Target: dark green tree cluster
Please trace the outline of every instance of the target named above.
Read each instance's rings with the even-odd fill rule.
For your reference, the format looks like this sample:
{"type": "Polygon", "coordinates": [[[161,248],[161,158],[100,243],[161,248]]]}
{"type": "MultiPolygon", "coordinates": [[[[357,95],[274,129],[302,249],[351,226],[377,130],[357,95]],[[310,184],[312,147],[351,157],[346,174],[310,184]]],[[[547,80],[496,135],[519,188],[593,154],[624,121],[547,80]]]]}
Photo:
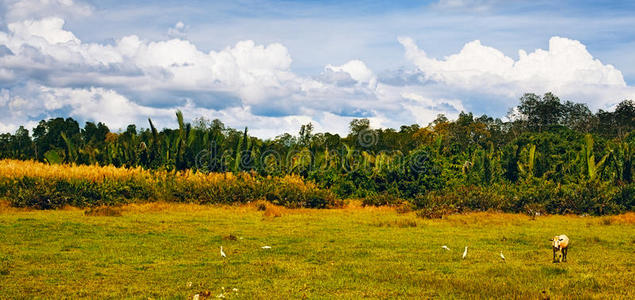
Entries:
{"type": "Polygon", "coordinates": [[[31,159],[53,163],[94,164],[169,170],[191,169],[202,172],[246,172],[275,176],[297,174],[335,192],[340,196],[365,198],[368,204],[394,204],[408,201],[416,206],[455,210],[470,209],[498,209],[516,211],[583,212],[602,213],[632,210],[635,187],[633,180],[635,137],[635,103],[630,100],[621,101],[613,111],[591,112],[586,105],[568,101],[564,102],[550,92],[542,96],[529,93],[521,97],[519,105],[510,111],[509,121],[462,112],[454,122],[441,115],[425,127],[418,124],[392,129],[372,129],[367,118],[351,121],[347,137],[329,133],[315,133],[312,124],[303,125],[296,136],[286,133],[275,138],[265,140],[250,136],[247,128],[240,130],[226,127],[220,120],[197,119],[192,123],[185,123],[182,113],[176,112],[179,128],[158,130],[149,119],[148,128],[138,129],[132,124],[123,132],[111,132],[104,124],[87,122],[82,129],[75,120],[59,118],[41,121],[31,134],[21,126],[14,134],[0,134],[0,158],[31,159]]]}

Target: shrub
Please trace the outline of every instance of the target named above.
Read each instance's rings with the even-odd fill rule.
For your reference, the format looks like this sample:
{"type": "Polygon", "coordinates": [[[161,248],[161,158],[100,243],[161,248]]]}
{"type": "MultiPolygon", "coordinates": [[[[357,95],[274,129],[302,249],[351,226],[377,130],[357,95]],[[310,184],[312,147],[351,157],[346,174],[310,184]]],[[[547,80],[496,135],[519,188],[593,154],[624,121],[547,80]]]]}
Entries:
{"type": "Polygon", "coordinates": [[[396,207],[396,212],[400,214],[403,214],[411,212],[413,209],[413,205],[412,203],[407,201],[404,201],[396,207]]]}
{"type": "Polygon", "coordinates": [[[442,204],[440,205],[436,205],[428,206],[424,207],[417,211],[416,216],[429,219],[439,219],[445,216],[457,213],[459,211],[455,207],[451,205],[442,204]]]}
{"type": "Polygon", "coordinates": [[[403,203],[403,199],[402,199],[395,195],[387,192],[381,192],[383,193],[375,194],[371,195],[364,198],[362,202],[364,206],[382,206],[386,205],[391,206],[395,206],[399,205],[403,203]]]}
{"type": "Polygon", "coordinates": [[[578,183],[558,184],[545,180],[533,178],[528,181],[517,184],[495,184],[488,186],[480,186],[458,187],[428,193],[424,195],[419,195],[413,199],[416,208],[425,210],[419,214],[436,216],[436,210],[444,210],[449,207],[459,212],[470,210],[484,211],[489,210],[498,210],[521,213],[526,213],[533,216],[544,213],[559,214],[574,213],[578,214],[585,213],[598,215],[622,213],[632,209],[634,192],[632,186],[625,186],[618,188],[609,184],[595,181],[578,183]]]}
{"type": "Polygon", "coordinates": [[[622,186],[617,193],[616,192],[612,199],[612,202],[619,206],[622,211],[633,211],[635,204],[635,183],[633,183],[629,185],[622,186]]]}
{"type": "Polygon", "coordinates": [[[265,211],[267,207],[267,202],[259,200],[254,203],[254,205],[258,211],[265,211]]]}
{"type": "Polygon", "coordinates": [[[436,191],[421,195],[416,196],[414,200],[415,207],[422,209],[427,208],[441,209],[442,208],[451,208],[457,212],[461,212],[465,210],[469,210],[484,211],[493,209],[500,210],[506,210],[509,206],[508,196],[506,198],[506,192],[502,190],[500,186],[485,187],[475,186],[461,187],[451,189],[447,189],[440,191],[436,191]]]}

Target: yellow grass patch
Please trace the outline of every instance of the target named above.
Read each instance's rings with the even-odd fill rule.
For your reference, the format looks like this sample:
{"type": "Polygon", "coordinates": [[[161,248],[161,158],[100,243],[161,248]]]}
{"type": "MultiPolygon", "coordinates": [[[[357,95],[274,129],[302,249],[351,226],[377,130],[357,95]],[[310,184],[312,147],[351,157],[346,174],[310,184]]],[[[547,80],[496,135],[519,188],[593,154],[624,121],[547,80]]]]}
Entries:
{"type": "Polygon", "coordinates": [[[26,211],[33,210],[30,208],[18,208],[11,206],[9,201],[4,199],[0,199],[0,213],[9,213],[22,211],[26,211]]]}
{"type": "Polygon", "coordinates": [[[122,211],[121,208],[117,207],[107,206],[100,206],[98,207],[93,207],[88,209],[84,211],[84,215],[89,216],[102,216],[117,217],[122,215],[122,211]]]}
{"type": "Polygon", "coordinates": [[[629,212],[624,214],[614,216],[610,216],[612,223],[623,224],[631,224],[631,225],[635,224],[635,213],[633,212],[629,212]]]}

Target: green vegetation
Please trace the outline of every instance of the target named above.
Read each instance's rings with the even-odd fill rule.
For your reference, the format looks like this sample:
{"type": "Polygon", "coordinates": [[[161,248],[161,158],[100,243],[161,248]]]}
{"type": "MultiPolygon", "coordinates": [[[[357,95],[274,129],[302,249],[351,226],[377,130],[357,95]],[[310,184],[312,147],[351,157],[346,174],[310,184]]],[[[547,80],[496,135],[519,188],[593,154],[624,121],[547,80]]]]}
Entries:
{"type": "Polygon", "coordinates": [[[0,207],[0,298],[27,298],[43,296],[49,298],[171,298],[190,299],[194,294],[216,296],[223,293],[226,298],[399,298],[541,298],[581,298],[630,299],[635,295],[633,256],[635,252],[635,216],[631,214],[610,217],[540,216],[533,219],[524,215],[480,213],[450,216],[444,219],[430,220],[418,218],[412,213],[399,214],[390,208],[360,207],[325,210],[298,209],[290,210],[265,204],[215,207],[186,204],[151,203],[89,210],[24,211],[8,207],[0,207]],[[564,233],[572,239],[567,263],[553,264],[549,238],[564,233]],[[222,244],[228,258],[222,259],[218,251],[222,244]],[[464,246],[470,246],[465,260],[461,259],[464,246]],[[498,257],[501,250],[507,259],[505,263],[498,257]],[[447,245],[452,251],[442,250],[441,245],[447,245]]]}
{"type": "MultiPolygon", "coordinates": [[[[22,127],[14,134],[0,135],[0,158],[41,161],[56,164],[98,165],[153,170],[153,174],[174,174],[185,171],[204,174],[230,172],[239,177],[246,173],[260,182],[293,175],[317,186],[316,193],[333,193],[340,198],[365,198],[366,205],[402,205],[405,201],[413,208],[428,211],[422,216],[434,216],[453,212],[499,210],[511,212],[615,214],[633,210],[635,186],[633,178],[635,151],[635,102],[626,99],[612,111],[591,112],[585,105],[563,101],[549,93],[541,97],[533,94],[523,96],[507,122],[486,116],[475,117],[470,113],[462,113],[452,122],[442,115],[425,127],[416,124],[395,129],[372,129],[368,119],[355,119],[350,124],[350,133],[344,137],[328,133],[314,133],[312,124],[303,125],[296,137],[286,133],[268,141],[249,136],[247,127],[241,131],[225,127],[221,121],[196,120],[194,124],[186,123],[181,112],[177,112],[178,129],[157,130],[150,119],[148,129],[139,130],[132,124],[123,132],[113,134],[104,124],[88,122],[82,129],[75,120],[58,118],[40,122],[31,135],[22,127]]],[[[89,205],[128,202],[134,198],[154,198],[167,201],[204,198],[203,203],[224,203],[233,201],[217,193],[207,193],[205,188],[195,189],[169,190],[165,193],[136,193],[138,186],[124,184],[109,197],[98,191],[95,199],[72,199],[84,183],[67,188],[67,183],[38,182],[37,178],[18,179],[23,190],[17,190],[8,183],[0,193],[13,199],[27,198],[14,203],[22,206],[51,200],[57,189],[65,188],[60,205],[77,203],[89,205]]],[[[266,193],[256,193],[234,200],[240,202],[262,199],[266,193]]],[[[310,201],[315,197],[309,194],[304,200],[290,200],[291,204],[310,201]]],[[[317,196],[317,207],[325,207],[323,197],[317,196]]],[[[162,188],[146,187],[139,191],[162,188]]]]}

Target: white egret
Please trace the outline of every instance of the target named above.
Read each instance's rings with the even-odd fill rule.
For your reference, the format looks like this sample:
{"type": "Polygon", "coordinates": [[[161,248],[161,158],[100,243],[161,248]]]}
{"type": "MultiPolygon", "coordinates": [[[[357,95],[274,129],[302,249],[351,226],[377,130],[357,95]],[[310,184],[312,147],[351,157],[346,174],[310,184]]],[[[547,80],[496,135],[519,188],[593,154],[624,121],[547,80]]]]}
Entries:
{"type": "Polygon", "coordinates": [[[226,257],[226,255],[224,251],[223,252],[223,248],[221,245],[220,249],[220,253],[221,257],[226,257]]]}
{"type": "Polygon", "coordinates": [[[442,248],[448,251],[450,251],[450,249],[445,245],[443,245],[442,248]]]}
{"type": "Polygon", "coordinates": [[[462,257],[464,260],[467,255],[468,247],[466,246],[462,256],[462,257]]]}
{"type": "Polygon", "coordinates": [[[265,249],[270,249],[273,247],[269,246],[263,246],[260,248],[265,249]]]}
{"type": "Polygon", "coordinates": [[[504,255],[503,254],[501,250],[500,255],[501,258],[504,262],[506,260],[504,255]]]}

